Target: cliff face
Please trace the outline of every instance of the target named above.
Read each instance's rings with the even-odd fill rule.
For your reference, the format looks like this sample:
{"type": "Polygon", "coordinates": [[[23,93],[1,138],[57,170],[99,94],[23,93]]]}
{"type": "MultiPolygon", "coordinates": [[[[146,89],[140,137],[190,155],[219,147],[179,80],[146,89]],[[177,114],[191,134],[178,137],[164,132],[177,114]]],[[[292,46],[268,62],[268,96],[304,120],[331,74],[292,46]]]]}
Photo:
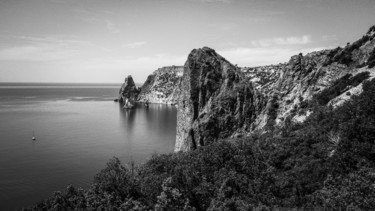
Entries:
{"type": "Polygon", "coordinates": [[[308,105],[315,101],[318,95],[323,95],[324,100],[319,101],[321,105],[331,105],[336,106],[341,104],[351,96],[360,94],[363,80],[375,77],[375,68],[369,68],[375,59],[375,27],[359,40],[343,48],[339,48],[310,53],[304,56],[300,54],[291,57],[290,61],[284,64],[250,68],[237,68],[214,51],[208,48],[196,49],[191,52],[184,66],[184,72],[180,86],[181,92],[178,102],[177,133],[175,151],[186,151],[215,141],[221,138],[233,137],[247,135],[257,130],[272,130],[282,125],[288,120],[295,122],[302,122],[313,112],[308,105]]]}
{"type": "Polygon", "coordinates": [[[140,102],[160,103],[167,104],[176,104],[180,91],[179,86],[181,79],[183,71],[183,67],[177,66],[166,67],[160,68],[152,73],[154,74],[149,75],[147,79],[141,89],[138,100],[140,102]]]}
{"type": "Polygon", "coordinates": [[[212,49],[206,47],[201,49],[194,49],[190,54],[184,67],[184,71],[180,89],[181,89],[180,97],[178,101],[177,126],[177,133],[175,151],[186,151],[200,146],[209,144],[218,139],[227,137],[233,134],[249,130],[250,125],[255,119],[265,102],[261,95],[255,90],[243,72],[219,55],[212,49]]]}
{"type": "Polygon", "coordinates": [[[124,108],[133,108],[138,97],[139,91],[136,86],[132,77],[130,75],[126,77],[124,82],[121,87],[119,91],[119,102],[124,105],[124,108]]]}
{"type": "MultiPolygon", "coordinates": [[[[348,45],[344,48],[338,48],[331,50],[326,50],[310,53],[305,56],[299,55],[293,56],[282,70],[278,79],[274,84],[271,94],[275,100],[270,99],[267,106],[276,108],[273,116],[268,116],[267,123],[263,121],[257,128],[261,128],[266,124],[272,122],[274,126],[282,125],[287,118],[291,118],[295,122],[302,122],[311,112],[305,107],[313,100],[315,95],[325,94],[324,90],[331,88],[340,79],[347,75],[354,77],[360,73],[366,71],[370,73],[370,79],[374,74],[374,69],[367,67],[367,61],[370,55],[374,50],[375,46],[374,33],[368,33],[359,40],[353,43],[348,45]]],[[[363,81],[358,84],[344,84],[342,90],[335,92],[341,92],[331,96],[335,98],[329,100],[327,104],[321,102],[322,105],[332,104],[333,101],[337,101],[335,95],[339,95],[352,89],[358,89],[358,86],[361,86],[363,81]]],[[[258,119],[267,119],[263,116],[260,116],[258,119]]],[[[260,91],[263,92],[262,88],[260,91]]]]}

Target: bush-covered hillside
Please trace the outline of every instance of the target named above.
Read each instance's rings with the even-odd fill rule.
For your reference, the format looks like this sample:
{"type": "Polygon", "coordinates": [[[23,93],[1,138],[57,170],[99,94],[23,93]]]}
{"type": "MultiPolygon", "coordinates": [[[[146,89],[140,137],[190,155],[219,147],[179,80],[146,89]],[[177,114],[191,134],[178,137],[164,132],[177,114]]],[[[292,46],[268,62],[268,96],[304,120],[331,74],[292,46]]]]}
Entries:
{"type": "Polygon", "coordinates": [[[347,74],[340,78],[335,81],[332,86],[329,87],[325,89],[321,92],[315,96],[314,96],[317,102],[321,105],[325,105],[331,100],[338,96],[346,91],[348,87],[354,87],[358,85],[364,81],[366,79],[370,77],[370,73],[366,71],[358,74],[354,76],[351,75],[353,74],[347,74]]]}
{"type": "Polygon", "coordinates": [[[364,83],[363,93],[335,110],[317,103],[311,116],[302,124],[289,124],[279,131],[235,140],[224,140],[209,146],[201,147],[196,150],[184,153],[156,155],[143,165],[122,165],[116,157],[107,163],[107,167],[96,175],[94,184],[87,191],[69,186],[65,192],[57,192],[51,197],[27,210],[281,210],[375,210],[375,80],[364,83]]]}

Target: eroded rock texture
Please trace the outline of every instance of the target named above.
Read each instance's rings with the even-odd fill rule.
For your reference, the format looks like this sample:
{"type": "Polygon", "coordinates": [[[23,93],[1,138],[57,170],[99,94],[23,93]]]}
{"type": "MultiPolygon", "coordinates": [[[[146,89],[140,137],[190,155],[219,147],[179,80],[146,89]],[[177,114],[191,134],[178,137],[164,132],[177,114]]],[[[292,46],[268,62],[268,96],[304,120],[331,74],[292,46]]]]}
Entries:
{"type": "Polygon", "coordinates": [[[138,97],[139,91],[137,88],[131,75],[130,75],[126,77],[124,82],[121,87],[119,91],[119,101],[122,105],[123,103],[123,108],[133,108],[135,105],[136,101],[138,97]]]}
{"type": "Polygon", "coordinates": [[[212,143],[218,139],[227,137],[242,131],[247,131],[259,112],[263,107],[265,102],[263,98],[259,95],[243,72],[219,55],[212,49],[205,47],[201,49],[194,49],[189,55],[184,67],[184,72],[181,84],[181,91],[178,103],[177,132],[175,151],[186,151],[194,148],[212,143]]]}
{"type": "Polygon", "coordinates": [[[181,81],[183,71],[183,67],[179,66],[172,66],[168,67],[164,67],[157,70],[152,73],[154,74],[149,75],[142,87],[139,96],[139,102],[159,103],[168,104],[176,104],[180,93],[179,85],[181,81]]]}

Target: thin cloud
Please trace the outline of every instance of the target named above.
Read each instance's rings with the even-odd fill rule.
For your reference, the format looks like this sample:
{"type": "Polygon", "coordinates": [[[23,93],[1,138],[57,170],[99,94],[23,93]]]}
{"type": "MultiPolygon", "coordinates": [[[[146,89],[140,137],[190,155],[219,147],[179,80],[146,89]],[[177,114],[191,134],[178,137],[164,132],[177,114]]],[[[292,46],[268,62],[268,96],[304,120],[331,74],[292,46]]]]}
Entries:
{"type": "Polygon", "coordinates": [[[79,55],[87,49],[94,46],[91,42],[83,40],[79,40],[72,36],[64,35],[37,36],[23,36],[15,35],[10,37],[19,40],[18,43],[23,43],[16,46],[0,49],[0,60],[19,61],[51,61],[71,59],[79,55]]]}
{"type": "Polygon", "coordinates": [[[311,37],[310,35],[304,35],[301,37],[296,37],[296,36],[284,38],[280,38],[264,39],[252,41],[251,44],[256,47],[268,47],[278,45],[303,45],[308,44],[312,42],[311,37]]]}
{"type": "Polygon", "coordinates": [[[265,10],[264,15],[269,16],[281,16],[286,14],[286,12],[282,11],[266,11],[265,10]]]}
{"type": "Polygon", "coordinates": [[[126,67],[132,69],[147,69],[150,71],[155,70],[163,66],[179,65],[183,65],[186,60],[187,56],[174,55],[168,54],[156,54],[156,55],[140,57],[122,58],[102,58],[99,60],[84,61],[80,64],[86,64],[87,69],[94,68],[104,69],[109,68],[122,68],[126,67]]]}
{"type": "Polygon", "coordinates": [[[266,18],[254,17],[247,19],[248,22],[253,23],[260,23],[269,22],[270,20],[266,18]]]}
{"type": "Polygon", "coordinates": [[[124,45],[124,47],[131,48],[137,48],[145,45],[148,43],[145,41],[138,41],[140,42],[129,43],[124,45]]]}
{"type": "Polygon", "coordinates": [[[114,12],[109,10],[91,9],[73,9],[72,12],[76,14],[78,18],[85,22],[92,24],[100,24],[100,25],[104,24],[104,25],[110,33],[116,34],[121,32],[120,27],[112,21],[111,22],[111,18],[116,14],[114,12]]]}
{"type": "Polygon", "coordinates": [[[186,60],[187,56],[185,55],[179,55],[165,54],[161,53],[163,54],[159,54],[141,57],[119,57],[119,56],[111,58],[109,57],[101,57],[91,58],[86,60],[68,61],[64,61],[60,63],[59,67],[64,67],[64,69],[70,69],[79,70],[83,72],[89,71],[98,75],[102,75],[101,77],[97,76],[97,78],[107,78],[111,77],[111,81],[121,82],[126,75],[132,75],[135,81],[141,83],[145,80],[150,73],[155,70],[161,67],[174,65],[178,66],[183,65],[186,60]],[[110,76],[108,73],[109,70],[112,74],[110,76]]]}
{"type": "Polygon", "coordinates": [[[219,29],[223,31],[230,31],[235,29],[238,28],[238,24],[234,23],[224,23],[220,25],[219,24],[219,29]]]}
{"type": "Polygon", "coordinates": [[[92,43],[88,41],[84,40],[77,39],[77,37],[68,35],[56,35],[36,36],[30,36],[18,35],[14,35],[10,37],[12,38],[19,39],[32,43],[42,44],[49,43],[61,44],[70,45],[80,45],[85,46],[92,45],[92,43]]]}
{"type": "Polygon", "coordinates": [[[323,35],[322,38],[323,41],[328,41],[337,40],[337,36],[335,35],[323,35]]]}
{"type": "Polygon", "coordinates": [[[112,22],[108,20],[106,20],[106,24],[108,31],[115,34],[120,32],[120,30],[118,26],[112,22]]]}
{"type": "Polygon", "coordinates": [[[232,0],[189,0],[191,1],[203,3],[232,3],[232,0]]]}
{"type": "Polygon", "coordinates": [[[305,54],[315,51],[326,49],[331,47],[304,48],[296,48],[274,47],[269,48],[267,47],[252,48],[246,47],[238,47],[240,48],[235,48],[219,50],[217,52],[234,64],[238,64],[240,66],[251,66],[268,65],[288,62],[291,56],[295,55],[301,52],[305,54]]]}
{"type": "Polygon", "coordinates": [[[69,49],[63,48],[62,46],[50,45],[44,44],[46,45],[30,45],[14,47],[0,50],[0,60],[17,61],[44,61],[46,62],[51,61],[62,60],[77,57],[75,56],[79,55],[79,50],[69,49]]]}

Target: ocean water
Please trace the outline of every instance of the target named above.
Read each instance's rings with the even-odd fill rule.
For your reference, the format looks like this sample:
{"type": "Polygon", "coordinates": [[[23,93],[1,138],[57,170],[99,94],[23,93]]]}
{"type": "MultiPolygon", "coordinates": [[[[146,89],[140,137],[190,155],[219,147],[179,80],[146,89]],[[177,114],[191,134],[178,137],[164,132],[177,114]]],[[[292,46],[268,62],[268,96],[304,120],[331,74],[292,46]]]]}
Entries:
{"type": "Polygon", "coordinates": [[[77,187],[88,188],[92,182],[95,174],[105,167],[107,161],[114,156],[118,157],[123,163],[133,162],[138,163],[144,162],[155,153],[166,153],[173,152],[176,132],[176,108],[172,106],[153,104],[147,109],[140,105],[136,109],[128,111],[122,110],[118,104],[112,101],[118,94],[119,84],[8,84],[0,84],[0,210],[19,210],[23,207],[32,205],[41,200],[52,195],[55,190],[64,191],[67,185],[71,184],[77,187]],[[34,133],[37,141],[30,140],[34,133]]]}

